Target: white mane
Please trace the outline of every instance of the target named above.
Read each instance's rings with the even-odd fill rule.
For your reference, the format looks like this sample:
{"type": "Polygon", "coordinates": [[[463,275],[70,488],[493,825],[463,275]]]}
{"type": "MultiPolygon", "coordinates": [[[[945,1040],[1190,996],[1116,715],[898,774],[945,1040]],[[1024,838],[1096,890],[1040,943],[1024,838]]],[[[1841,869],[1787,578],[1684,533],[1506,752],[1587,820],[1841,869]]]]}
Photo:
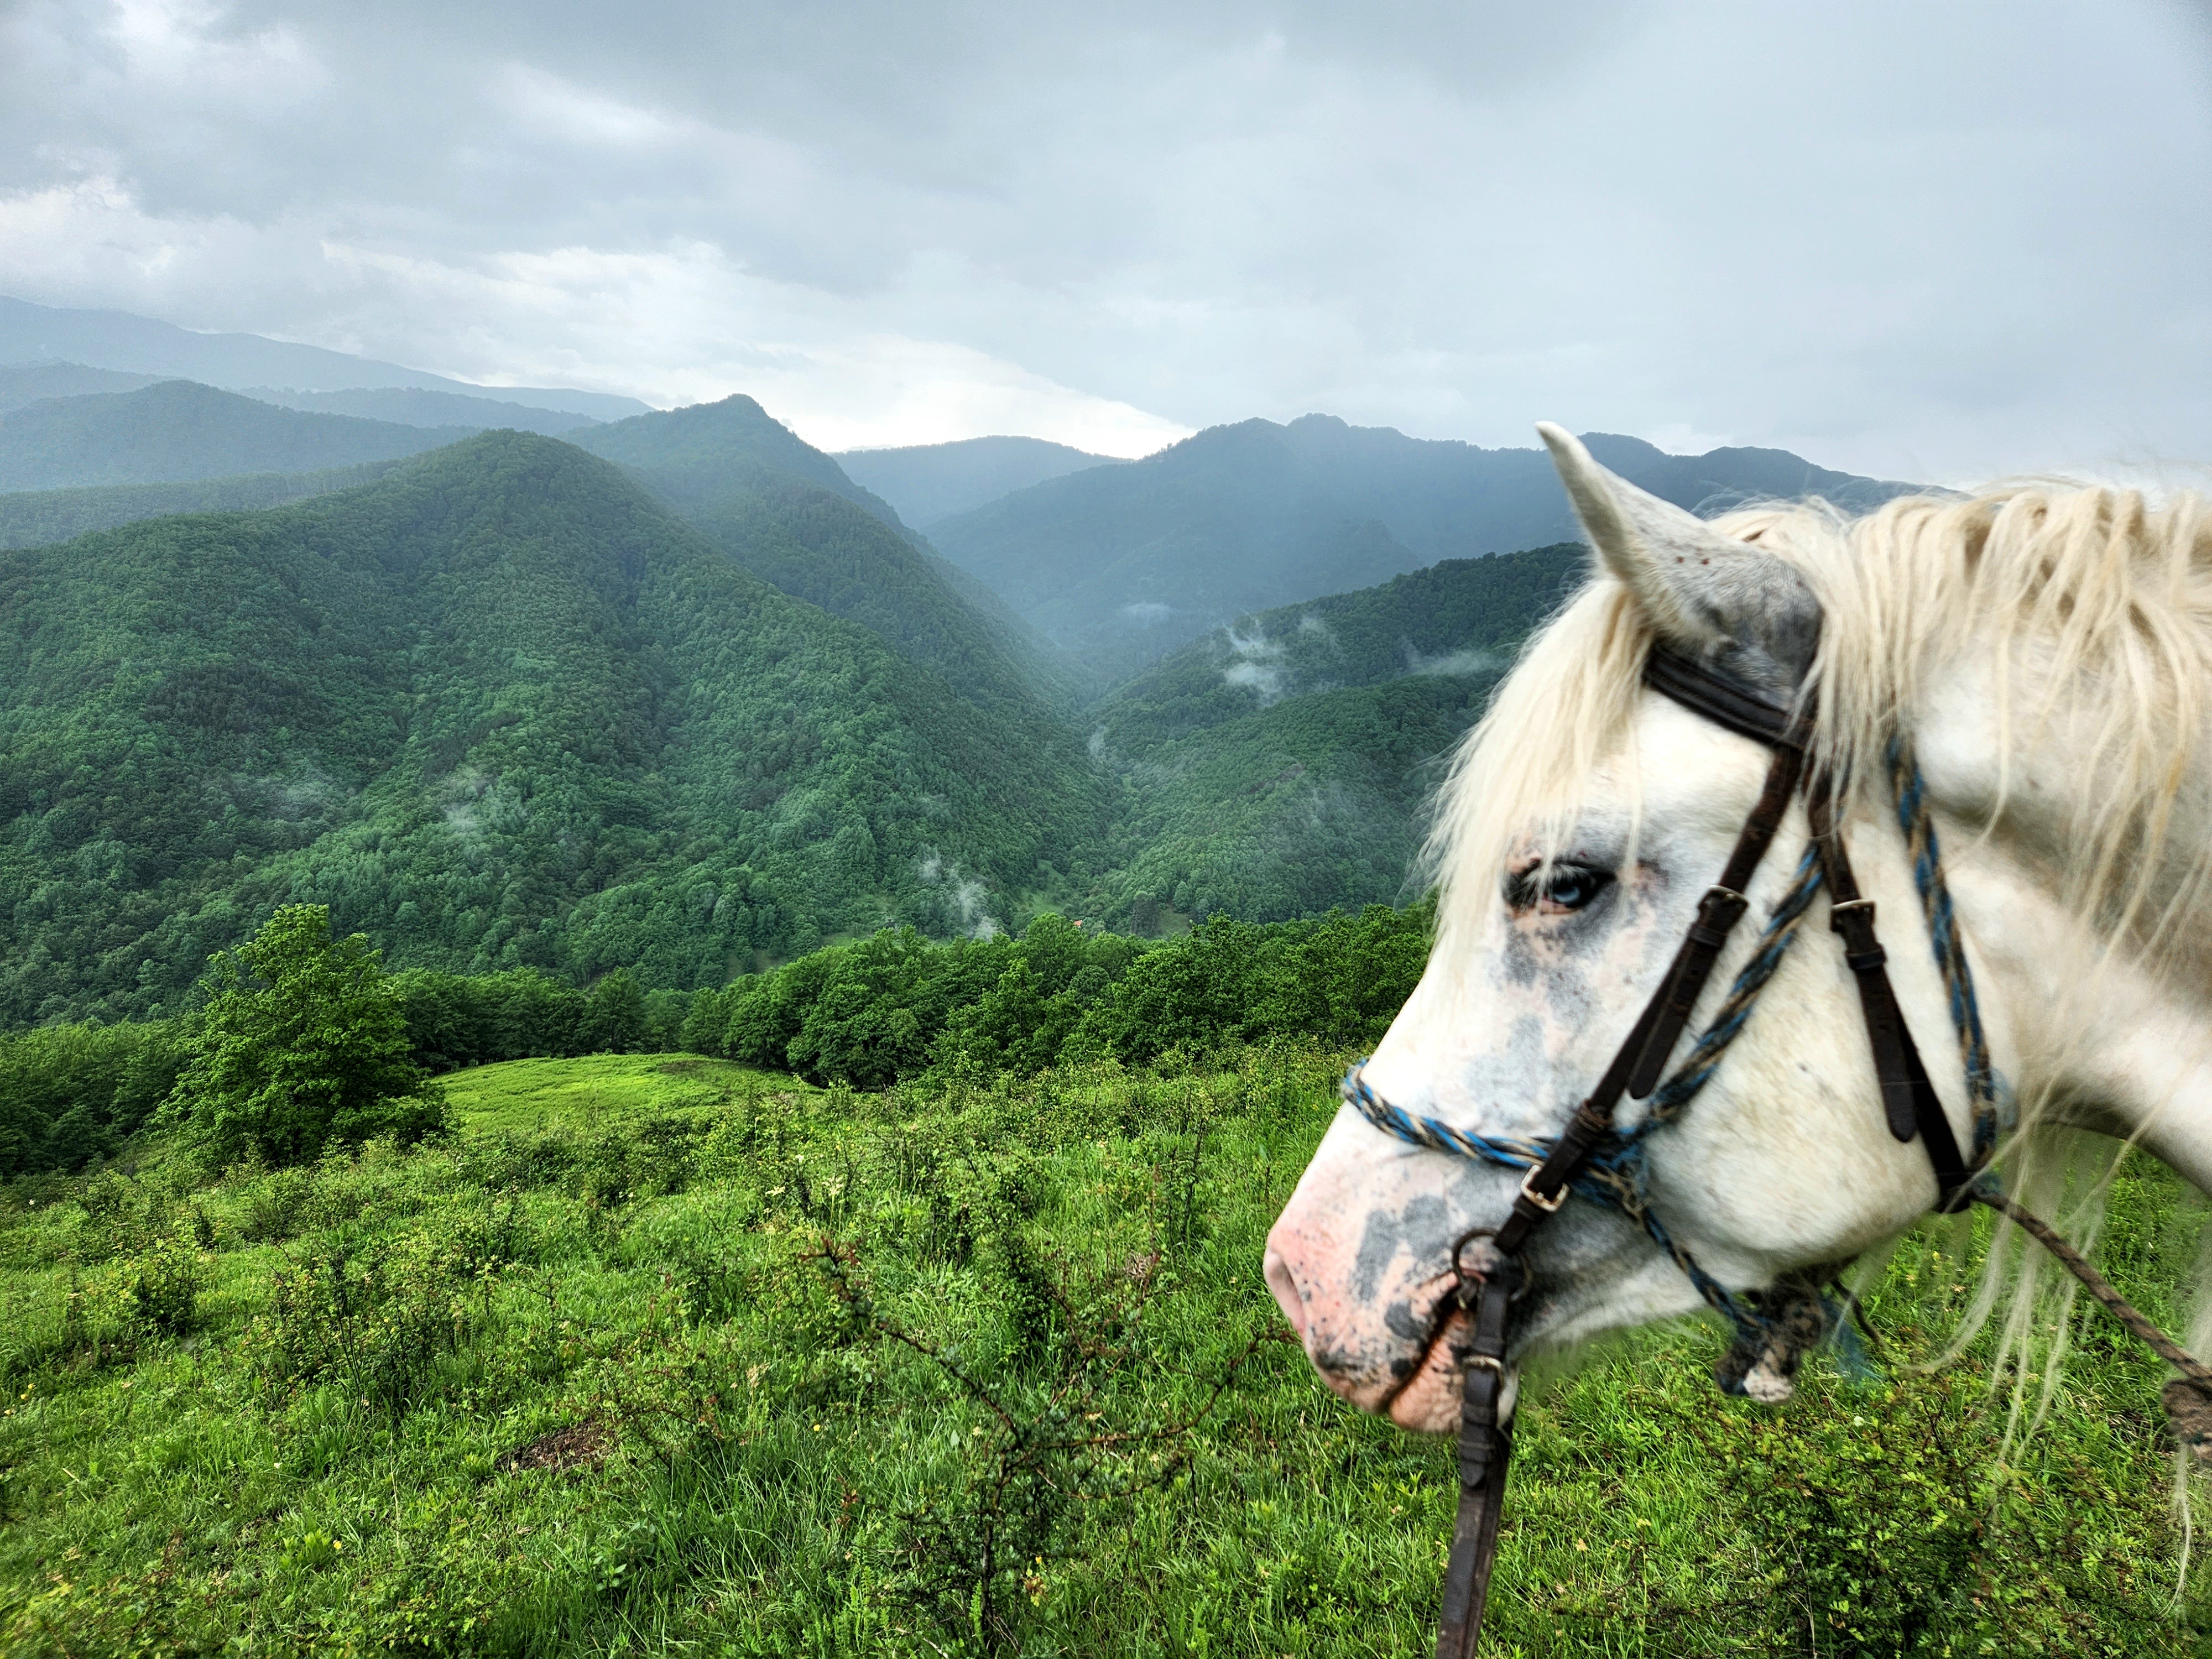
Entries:
{"type": "MultiPolygon", "coordinates": [[[[2155,508],[2135,490],[2022,483],[1961,500],[1905,497],[1853,522],[1818,504],[1741,510],[1711,527],[1771,552],[1802,574],[1825,611],[1820,649],[1807,688],[1816,700],[1818,756],[1868,794],[1887,787],[1880,757],[1893,732],[1911,732],[1931,673],[1978,644],[1992,650],[2005,781],[1981,828],[2001,821],[2015,781],[2008,767],[2054,729],[2089,763],[2067,833],[2044,851],[2067,899],[2105,937],[2201,968],[2212,915],[2212,503],[2187,492],[2155,508]]],[[[1547,850],[1570,830],[1595,769],[1621,755],[1652,633],[1622,586],[1599,574],[1530,640],[1485,717],[1462,743],[1441,794],[1428,852],[1441,889],[1440,936],[1471,940],[1494,910],[1494,888],[1508,854],[1534,836],[1547,850]]]]}

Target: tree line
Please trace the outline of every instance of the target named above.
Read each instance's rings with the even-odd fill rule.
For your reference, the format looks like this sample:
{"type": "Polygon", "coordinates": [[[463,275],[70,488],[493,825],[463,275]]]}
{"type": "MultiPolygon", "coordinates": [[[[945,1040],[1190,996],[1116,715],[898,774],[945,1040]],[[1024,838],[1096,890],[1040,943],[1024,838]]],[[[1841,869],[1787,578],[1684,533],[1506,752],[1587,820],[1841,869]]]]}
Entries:
{"type": "Polygon", "coordinates": [[[1147,942],[1046,912],[1018,935],[932,942],[909,927],[818,949],[781,966],[702,991],[646,988],[625,969],[582,988],[532,968],[471,975],[417,969],[388,973],[368,938],[333,935],[325,906],[283,905],[246,945],[215,956],[186,1012],[161,1022],[52,1024],[0,1038],[0,1178],[81,1170],[148,1129],[181,1135],[217,1161],[252,1154],[275,1164],[314,1158],[327,1143],[436,1133],[445,1121],[436,1078],[465,1066],[513,1059],[684,1049],[867,1091],[916,1078],[982,1078],[1108,1057],[1139,1066],[1290,1036],[1351,1049],[1377,1041],[1420,975],[1433,924],[1431,902],[1284,922],[1249,924],[1218,915],[1176,939],[1147,942]]]}

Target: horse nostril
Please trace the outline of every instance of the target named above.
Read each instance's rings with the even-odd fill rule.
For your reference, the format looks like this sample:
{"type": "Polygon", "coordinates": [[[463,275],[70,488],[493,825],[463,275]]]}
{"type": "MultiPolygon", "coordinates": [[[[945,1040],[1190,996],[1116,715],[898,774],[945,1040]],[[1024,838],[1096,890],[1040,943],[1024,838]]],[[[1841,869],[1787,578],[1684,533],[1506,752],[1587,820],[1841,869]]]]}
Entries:
{"type": "Polygon", "coordinates": [[[1294,1276],[1284,1257],[1273,1247],[1266,1250],[1263,1260],[1263,1275],[1271,1291],[1295,1332],[1302,1338],[1304,1333],[1305,1317],[1304,1303],[1294,1276]]]}

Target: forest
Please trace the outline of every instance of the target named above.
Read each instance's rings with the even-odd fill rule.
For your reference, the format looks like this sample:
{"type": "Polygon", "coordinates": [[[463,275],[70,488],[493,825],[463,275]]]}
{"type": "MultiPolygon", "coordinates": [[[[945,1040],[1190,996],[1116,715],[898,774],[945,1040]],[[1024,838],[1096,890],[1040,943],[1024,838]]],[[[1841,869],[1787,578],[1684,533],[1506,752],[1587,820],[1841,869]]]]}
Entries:
{"type": "MultiPolygon", "coordinates": [[[[932,943],[910,926],[810,952],[779,967],[695,992],[652,986],[625,968],[602,975],[587,990],[528,966],[476,976],[417,968],[386,974],[381,951],[359,936],[412,1063],[426,1079],[517,1059],[689,1051],[830,1085],[877,1091],[900,1084],[972,1083],[1103,1060],[1133,1066],[1176,1062],[1267,1041],[1318,1041],[1337,1049],[1373,1045],[1412,988],[1425,960],[1432,911],[1425,905],[1262,925],[1219,917],[1164,943],[1104,933],[1047,911],[1019,934],[932,943]]],[[[220,984],[204,975],[174,1016],[153,1021],[55,1023],[0,1036],[0,1179],[78,1172],[120,1154],[175,1094],[220,984]]],[[[326,933],[328,908],[308,906],[326,933]]]]}

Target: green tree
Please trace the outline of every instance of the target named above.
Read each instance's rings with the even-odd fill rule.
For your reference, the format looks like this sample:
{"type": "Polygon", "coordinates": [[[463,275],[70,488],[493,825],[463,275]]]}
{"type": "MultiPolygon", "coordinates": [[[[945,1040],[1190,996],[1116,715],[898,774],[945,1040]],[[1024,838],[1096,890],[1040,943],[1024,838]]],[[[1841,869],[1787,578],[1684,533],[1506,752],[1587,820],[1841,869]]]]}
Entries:
{"type": "Polygon", "coordinates": [[[411,1058],[404,1006],[365,935],[332,939],[325,906],[282,906],[247,945],[211,957],[204,1011],[184,1045],[186,1063],[164,1115],[221,1163],[255,1152],[273,1165],[312,1161],[330,1142],[356,1142],[386,1134],[408,1142],[439,1130],[446,1121],[443,1096],[411,1058]]]}

